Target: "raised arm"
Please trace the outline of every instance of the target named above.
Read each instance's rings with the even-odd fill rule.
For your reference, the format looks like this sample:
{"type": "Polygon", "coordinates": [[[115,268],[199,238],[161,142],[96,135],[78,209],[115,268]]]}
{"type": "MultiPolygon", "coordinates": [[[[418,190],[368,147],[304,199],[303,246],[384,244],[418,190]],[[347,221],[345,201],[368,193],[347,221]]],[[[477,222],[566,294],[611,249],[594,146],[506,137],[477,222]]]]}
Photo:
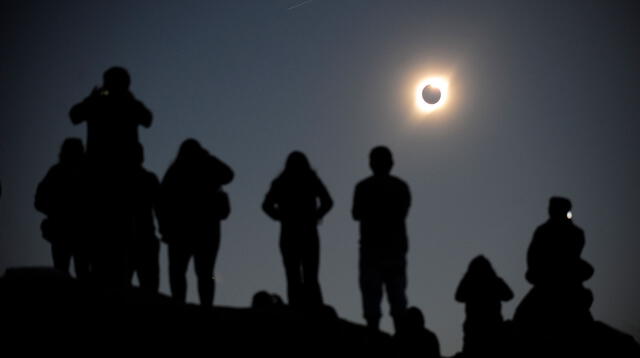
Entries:
{"type": "Polygon", "coordinates": [[[138,125],[139,124],[146,128],[150,127],[152,123],[152,114],[150,110],[141,102],[137,101],[136,113],[136,117],[138,121],[138,125]]]}
{"type": "Polygon", "coordinates": [[[86,120],[89,116],[88,114],[90,106],[89,101],[91,100],[88,98],[77,104],[72,107],[69,113],[70,118],[72,123],[75,125],[79,124],[86,120]]]}

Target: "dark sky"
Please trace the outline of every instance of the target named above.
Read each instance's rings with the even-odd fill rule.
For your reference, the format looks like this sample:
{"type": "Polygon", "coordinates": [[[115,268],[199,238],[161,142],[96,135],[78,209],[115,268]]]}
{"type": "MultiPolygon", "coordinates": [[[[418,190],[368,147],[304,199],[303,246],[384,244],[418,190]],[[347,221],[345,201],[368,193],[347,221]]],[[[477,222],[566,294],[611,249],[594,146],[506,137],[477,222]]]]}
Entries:
{"type": "MultiPolygon", "coordinates": [[[[115,64],[127,67],[132,75],[132,91],[153,111],[155,123],[140,135],[146,151],[146,167],[162,177],[184,138],[194,137],[236,170],[236,179],[227,188],[234,212],[223,225],[223,236],[216,269],[218,284],[216,304],[247,307],[254,292],[263,288],[285,296],[284,272],[277,243],[279,228],[259,207],[272,179],[281,171],[286,155],[293,150],[304,150],[336,202],[321,226],[321,282],[326,300],[344,318],[363,323],[357,279],[357,224],[349,217],[354,184],[369,174],[367,154],[373,145],[387,144],[395,154],[395,173],[409,183],[414,199],[407,225],[410,234],[409,301],[424,311],[428,327],[436,332],[447,355],[461,349],[463,306],[453,300],[455,289],[473,256],[484,253],[515,293],[515,299],[502,307],[507,318],[531,286],[524,280],[526,250],[535,227],[546,219],[547,199],[553,195],[565,195],[574,201],[574,221],[586,231],[587,243],[583,255],[597,270],[586,284],[594,293],[593,316],[623,330],[640,336],[640,241],[638,237],[639,172],[640,44],[639,4],[634,1],[519,1],[316,0],[288,11],[298,0],[248,1],[49,1],[4,0],[0,4],[0,138],[0,178],[3,190],[0,206],[0,270],[15,266],[52,264],[48,245],[39,234],[41,217],[32,206],[36,186],[54,162],[64,137],[85,135],[86,127],[71,125],[67,111],[101,82],[102,71],[115,64]],[[442,75],[450,80],[450,100],[442,110],[420,120],[416,115],[412,97],[415,85],[427,75],[442,75]]],[[[162,291],[168,293],[166,248],[162,248],[162,291]]],[[[194,276],[190,277],[189,300],[196,301],[194,276]]],[[[385,301],[385,330],[390,328],[385,301]]]]}

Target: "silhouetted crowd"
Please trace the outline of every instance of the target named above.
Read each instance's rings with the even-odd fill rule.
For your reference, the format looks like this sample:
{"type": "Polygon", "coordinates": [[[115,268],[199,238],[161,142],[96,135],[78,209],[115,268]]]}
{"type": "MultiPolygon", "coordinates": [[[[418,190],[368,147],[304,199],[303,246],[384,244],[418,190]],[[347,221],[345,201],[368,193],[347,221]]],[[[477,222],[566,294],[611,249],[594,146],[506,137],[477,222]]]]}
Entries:
{"type": "MultiPolygon", "coordinates": [[[[86,150],[81,139],[71,138],[64,141],[57,162],[36,189],[35,208],[46,216],[41,225],[43,237],[50,242],[55,268],[68,272],[73,258],[77,278],[110,287],[128,287],[136,274],[142,289],[157,293],[159,285],[159,239],[156,235],[156,220],[161,238],[168,246],[170,288],[174,299],[185,302],[187,288],[186,273],[189,262],[193,258],[201,306],[213,305],[215,288],[214,269],[221,236],[220,225],[230,214],[231,208],[224,186],[234,180],[233,170],[194,139],[185,140],[162,180],[143,167],[144,155],[138,136],[138,126],[149,127],[152,121],[151,112],[129,92],[130,78],[125,68],[113,67],[104,72],[104,83],[69,111],[73,124],[87,123],[86,150]]],[[[585,241],[583,232],[570,219],[571,203],[567,198],[552,197],[549,206],[549,220],[537,228],[528,251],[526,279],[534,286],[516,310],[514,321],[504,322],[500,304],[513,298],[512,290],[496,273],[487,258],[479,256],[472,260],[455,294],[455,299],[465,305],[463,356],[500,356],[499,345],[515,328],[539,334],[549,333],[549,322],[563,322],[554,326],[558,332],[583,326],[593,320],[589,310],[594,297],[582,284],[593,275],[593,268],[580,257],[585,241]]],[[[409,307],[406,294],[408,237],[405,223],[411,203],[411,194],[407,183],[392,174],[393,156],[388,148],[380,146],[372,149],[369,158],[372,175],[356,184],[352,210],[353,219],[359,223],[360,239],[359,279],[364,315],[368,327],[375,332],[380,328],[382,294],[386,290],[399,348],[408,355],[440,357],[438,338],[425,327],[424,315],[417,307],[409,307]]],[[[320,257],[318,225],[334,204],[329,192],[302,152],[294,151],[287,157],[283,172],[273,180],[262,205],[264,212],[280,224],[280,249],[286,274],[288,306],[301,309],[312,309],[324,306],[318,275],[320,257]]],[[[262,292],[254,298],[254,306],[284,305],[281,299],[262,292]]]]}

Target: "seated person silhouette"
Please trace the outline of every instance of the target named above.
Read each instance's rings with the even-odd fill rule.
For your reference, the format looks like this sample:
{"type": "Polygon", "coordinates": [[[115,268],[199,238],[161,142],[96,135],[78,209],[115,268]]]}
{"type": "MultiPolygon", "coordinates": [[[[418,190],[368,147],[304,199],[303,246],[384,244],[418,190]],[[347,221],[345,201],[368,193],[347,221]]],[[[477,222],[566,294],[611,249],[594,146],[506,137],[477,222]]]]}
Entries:
{"type": "Polygon", "coordinates": [[[265,213],[281,224],[280,247],[286,274],[289,305],[295,307],[316,307],[322,305],[323,301],[318,278],[319,264],[319,238],[317,225],[332,207],[333,202],[325,186],[310,165],[305,155],[297,150],[288,155],[283,172],[272,182],[271,187],[266,195],[262,206],[265,213]]]}
{"type": "Polygon", "coordinates": [[[390,174],[393,164],[392,152],[386,147],[379,146],[372,149],[370,153],[370,165],[373,175],[356,184],[352,210],[352,217],[359,222],[360,244],[359,282],[363,300],[364,316],[368,327],[373,330],[378,330],[381,317],[381,304],[384,287],[386,290],[396,330],[398,329],[398,321],[407,307],[406,288],[406,256],[408,244],[405,222],[410,205],[411,198],[408,185],[402,180],[390,174]]]}
{"type": "Polygon", "coordinates": [[[220,241],[220,222],[229,216],[230,206],[227,194],[221,189],[222,185],[227,184],[233,179],[233,172],[230,167],[209,153],[194,139],[187,139],[182,144],[176,159],[169,168],[162,181],[157,206],[157,216],[162,237],[169,247],[169,265],[170,285],[173,298],[181,302],[185,302],[187,285],[185,276],[190,259],[194,258],[200,301],[201,306],[210,307],[213,303],[215,286],[213,272],[220,241]]]}
{"type": "Polygon", "coordinates": [[[571,203],[568,199],[560,197],[552,197],[549,202],[549,219],[535,230],[527,255],[527,266],[526,279],[535,286],[523,300],[517,309],[514,317],[514,321],[534,323],[559,321],[578,323],[592,320],[589,310],[593,300],[591,291],[583,287],[583,282],[587,280],[592,276],[594,271],[592,266],[580,257],[585,244],[584,231],[573,223],[570,212],[572,207],[571,203]]]}
{"type": "Polygon", "coordinates": [[[135,144],[139,143],[138,134],[138,126],[150,127],[152,120],[152,114],[142,103],[136,99],[129,89],[131,80],[127,70],[121,67],[112,67],[104,72],[102,88],[95,87],[86,99],[72,107],[70,111],[70,117],[73,124],[87,123],[87,156],[92,163],[98,163],[102,165],[124,165],[134,157],[135,144]]]}
{"type": "Polygon", "coordinates": [[[425,328],[425,320],[423,314],[419,308],[415,307],[409,307],[402,316],[399,329],[393,337],[394,356],[403,357],[441,358],[439,342],[437,336],[432,332],[425,328]]]}
{"type": "Polygon", "coordinates": [[[497,275],[488,259],[481,255],[472,260],[466,273],[458,286],[455,296],[455,300],[465,304],[466,319],[463,325],[464,338],[463,351],[465,355],[482,357],[487,356],[494,356],[498,353],[494,350],[501,344],[503,325],[503,317],[501,311],[502,303],[513,299],[513,293],[507,284],[497,275]]]}
{"type": "Polygon", "coordinates": [[[144,155],[143,147],[138,143],[136,153],[137,164],[132,170],[132,177],[129,196],[133,209],[133,232],[128,251],[129,255],[128,266],[129,283],[136,272],[141,289],[151,292],[157,292],[159,288],[159,241],[156,235],[154,219],[154,210],[160,185],[157,176],[143,167],[144,155]]]}
{"type": "Polygon", "coordinates": [[[69,138],[64,141],[59,156],[59,162],[50,169],[43,180],[38,185],[35,197],[35,208],[47,216],[41,225],[43,237],[51,243],[54,268],[69,273],[71,259],[73,257],[77,279],[86,279],[89,273],[89,257],[88,259],[86,216],[87,211],[86,192],[86,164],[84,148],[81,140],[77,138],[69,138]]]}

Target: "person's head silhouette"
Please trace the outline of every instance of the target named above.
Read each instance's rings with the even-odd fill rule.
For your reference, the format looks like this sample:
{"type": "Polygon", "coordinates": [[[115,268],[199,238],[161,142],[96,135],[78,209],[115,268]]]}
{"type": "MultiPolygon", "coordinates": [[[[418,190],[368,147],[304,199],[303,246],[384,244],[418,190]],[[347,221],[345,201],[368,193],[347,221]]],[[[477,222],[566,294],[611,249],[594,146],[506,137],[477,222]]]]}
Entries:
{"type": "Polygon", "coordinates": [[[572,205],[570,200],[566,198],[562,197],[551,197],[549,201],[549,207],[548,209],[549,215],[552,220],[570,220],[569,213],[572,209],[572,205]]]}
{"type": "Polygon", "coordinates": [[[406,328],[413,331],[423,329],[425,325],[425,321],[424,316],[422,312],[418,307],[412,306],[407,309],[404,316],[405,320],[404,323],[406,328]]]}
{"type": "Polygon", "coordinates": [[[483,255],[479,255],[474,258],[469,264],[468,273],[476,278],[492,278],[497,276],[489,260],[483,255]]]}
{"type": "Polygon", "coordinates": [[[292,151],[288,156],[285,165],[284,171],[290,174],[304,174],[312,171],[310,164],[305,154],[299,151],[292,151]]]}
{"type": "Polygon", "coordinates": [[[266,291],[260,291],[253,295],[252,304],[251,308],[256,309],[271,309],[285,306],[282,300],[279,296],[275,294],[271,294],[266,291]]]}
{"type": "Polygon", "coordinates": [[[178,159],[182,161],[191,161],[196,160],[202,156],[204,150],[198,141],[192,138],[189,138],[182,143],[180,147],[178,155],[178,159]]]}
{"type": "Polygon", "coordinates": [[[81,139],[77,138],[67,138],[63,143],[59,155],[59,159],[61,163],[76,163],[82,161],[84,157],[84,147],[81,139]]]}
{"type": "Polygon", "coordinates": [[[103,88],[111,93],[125,93],[129,90],[130,82],[131,82],[129,74],[127,70],[121,67],[112,67],[104,72],[103,77],[103,88]]]}
{"type": "Polygon", "coordinates": [[[383,146],[377,146],[372,149],[370,153],[370,167],[373,172],[375,176],[381,176],[388,175],[391,171],[392,166],[393,168],[393,160],[391,151],[387,147],[383,146]]]}

